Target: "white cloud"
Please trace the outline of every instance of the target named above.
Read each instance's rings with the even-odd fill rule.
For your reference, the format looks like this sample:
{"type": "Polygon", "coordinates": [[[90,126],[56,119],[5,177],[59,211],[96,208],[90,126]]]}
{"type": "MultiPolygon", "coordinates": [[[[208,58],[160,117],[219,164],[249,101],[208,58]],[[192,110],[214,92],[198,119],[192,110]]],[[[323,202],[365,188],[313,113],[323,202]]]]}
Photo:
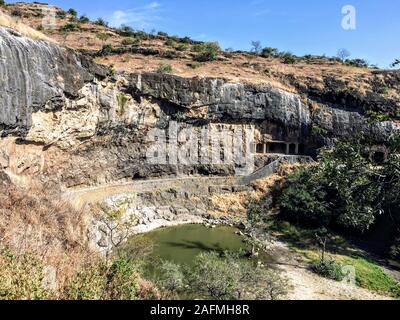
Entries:
{"type": "Polygon", "coordinates": [[[271,13],[272,12],[268,9],[264,9],[266,10],[261,10],[257,12],[254,13],[255,16],[261,16],[266,15],[271,13]]]}
{"type": "Polygon", "coordinates": [[[110,18],[110,25],[116,27],[123,25],[129,25],[136,29],[143,29],[155,26],[155,22],[162,20],[162,17],[160,16],[161,10],[162,5],[158,2],[152,2],[142,7],[139,7],[126,10],[117,10],[113,12],[110,18]]]}
{"type": "Polygon", "coordinates": [[[251,7],[252,6],[256,6],[260,4],[264,3],[264,0],[254,0],[250,2],[251,7]]]}

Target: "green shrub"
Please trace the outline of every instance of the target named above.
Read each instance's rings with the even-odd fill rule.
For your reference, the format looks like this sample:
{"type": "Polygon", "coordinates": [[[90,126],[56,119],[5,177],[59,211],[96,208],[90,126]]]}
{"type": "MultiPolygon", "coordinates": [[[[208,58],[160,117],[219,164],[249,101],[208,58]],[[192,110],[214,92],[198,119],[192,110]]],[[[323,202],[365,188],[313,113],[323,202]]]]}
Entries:
{"type": "Polygon", "coordinates": [[[239,300],[243,299],[262,300],[276,300],[282,298],[286,293],[287,284],[286,279],[282,278],[277,272],[259,267],[255,266],[251,260],[244,260],[235,255],[228,254],[224,257],[221,257],[215,252],[202,253],[196,257],[193,268],[188,270],[189,274],[187,279],[191,289],[197,298],[204,298],[216,300],[239,300]]]}
{"type": "Polygon", "coordinates": [[[5,0],[0,0],[0,6],[5,6],[6,4],[5,0]]]}
{"type": "Polygon", "coordinates": [[[186,51],[190,48],[189,47],[186,43],[181,43],[176,47],[176,50],[183,52],[181,51],[186,51]]]}
{"type": "Polygon", "coordinates": [[[317,136],[321,135],[325,135],[328,134],[328,131],[325,129],[319,126],[314,124],[312,127],[311,131],[312,135],[317,136]]]}
{"type": "Polygon", "coordinates": [[[90,19],[85,15],[83,15],[79,17],[78,21],[81,23],[89,23],[90,21],[90,19]]]}
{"type": "Polygon", "coordinates": [[[168,292],[171,292],[175,297],[178,292],[183,290],[185,286],[185,276],[181,266],[173,263],[169,261],[163,261],[160,266],[158,271],[160,275],[158,277],[157,282],[159,286],[168,292]]]}
{"type": "Polygon", "coordinates": [[[137,267],[127,259],[122,257],[118,257],[113,259],[110,265],[103,261],[95,262],[85,266],[74,275],[66,284],[63,290],[62,298],[66,300],[133,300],[136,298],[137,280],[137,267]]]}
{"type": "Polygon", "coordinates": [[[161,63],[158,67],[156,71],[156,72],[164,74],[167,74],[172,73],[173,69],[171,65],[163,63],[161,63]]]}
{"type": "Polygon", "coordinates": [[[323,277],[334,280],[338,281],[342,281],[346,275],[343,272],[343,266],[340,264],[334,261],[334,260],[329,259],[327,260],[323,260],[313,264],[312,265],[311,267],[312,271],[323,277]]]}
{"type": "Polygon", "coordinates": [[[126,46],[140,45],[140,40],[135,38],[136,37],[126,37],[128,38],[124,38],[121,43],[126,46]]]}
{"type": "Polygon", "coordinates": [[[165,42],[164,44],[167,46],[172,47],[175,45],[175,41],[171,38],[168,38],[165,42]]]}
{"type": "Polygon", "coordinates": [[[94,23],[94,24],[105,27],[108,27],[108,22],[107,22],[102,18],[98,18],[94,23]]]}
{"type": "Polygon", "coordinates": [[[66,18],[66,12],[62,10],[58,10],[56,14],[57,18],[64,19],[66,18]]]}
{"type": "Polygon", "coordinates": [[[123,93],[119,93],[117,96],[118,103],[119,107],[119,114],[121,115],[125,114],[126,109],[125,111],[126,104],[129,100],[129,98],[123,93]]]}
{"type": "Polygon", "coordinates": [[[192,69],[196,69],[200,67],[201,67],[201,63],[193,62],[194,63],[189,63],[186,65],[192,69]]]}
{"type": "Polygon", "coordinates": [[[164,38],[165,38],[169,37],[168,33],[160,31],[160,32],[157,33],[158,36],[164,38]]]}
{"type": "Polygon", "coordinates": [[[261,53],[261,56],[268,58],[269,57],[273,57],[277,56],[279,52],[278,49],[270,47],[267,47],[263,49],[261,53]]]}
{"type": "Polygon", "coordinates": [[[381,122],[388,121],[390,120],[390,116],[387,114],[383,114],[378,112],[372,111],[368,111],[367,114],[367,119],[369,123],[377,123],[381,122]]]}
{"type": "Polygon", "coordinates": [[[77,17],[77,11],[74,9],[72,8],[68,10],[67,13],[72,16],[75,17],[77,17]]]}
{"type": "Polygon", "coordinates": [[[167,50],[169,51],[165,51],[161,53],[161,57],[165,58],[166,59],[176,59],[178,56],[176,52],[172,50],[167,50]]]}
{"type": "Polygon", "coordinates": [[[288,52],[285,52],[281,54],[280,55],[282,63],[287,64],[292,64],[296,63],[296,57],[292,54],[288,52]]]}
{"type": "Polygon", "coordinates": [[[70,23],[72,22],[68,23],[61,27],[60,31],[63,32],[67,32],[65,33],[77,31],[79,30],[79,27],[74,23],[70,23]]]}
{"type": "Polygon", "coordinates": [[[102,49],[99,51],[98,55],[103,56],[112,55],[114,53],[114,49],[112,45],[103,45],[102,49]]]}
{"type": "Polygon", "coordinates": [[[369,65],[367,61],[363,59],[348,59],[346,60],[345,61],[345,65],[350,66],[361,68],[368,68],[369,65]]]}
{"type": "Polygon", "coordinates": [[[36,258],[34,254],[28,253],[20,255],[17,255],[8,249],[0,249],[0,300],[36,300],[47,299],[51,297],[51,293],[47,290],[45,288],[43,284],[44,274],[44,265],[36,258]]]}
{"type": "Polygon", "coordinates": [[[199,53],[195,58],[195,60],[199,62],[204,62],[213,61],[217,60],[220,49],[221,51],[219,44],[216,42],[207,42],[203,44],[202,44],[197,47],[197,44],[196,47],[196,51],[197,49],[199,53]]]}

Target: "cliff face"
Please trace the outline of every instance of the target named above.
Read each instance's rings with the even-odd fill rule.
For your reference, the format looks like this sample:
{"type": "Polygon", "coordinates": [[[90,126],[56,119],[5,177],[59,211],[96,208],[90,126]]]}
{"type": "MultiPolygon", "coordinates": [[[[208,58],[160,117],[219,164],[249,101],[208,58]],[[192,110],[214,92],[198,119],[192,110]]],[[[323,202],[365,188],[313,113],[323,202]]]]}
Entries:
{"type": "Polygon", "coordinates": [[[393,122],[369,123],[363,115],[363,111],[343,105],[333,105],[322,96],[320,102],[293,94],[273,87],[230,83],[223,79],[205,78],[185,78],[169,75],[146,73],[141,74],[115,73],[105,67],[98,66],[85,57],[74,52],[43,41],[34,41],[8,29],[0,28],[0,133],[0,167],[16,179],[32,177],[61,184],[68,187],[104,183],[127,179],[175,175],[179,173],[193,173],[230,175],[234,173],[232,165],[150,164],[146,159],[146,150],[149,145],[148,134],[154,128],[167,129],[171,120],[187,126],[192,125],[198,129],[218,126],[236,130],[251,125],[255,130],[255,144],[265,140],[294,142],[304,144],[304,153],[312,153],[315,147],[327,142],[334,137],[363,132],[384,142],[400,126],[393,122]],[[320,132],[319,136],[312,135],[316,127],[320,132]]]}

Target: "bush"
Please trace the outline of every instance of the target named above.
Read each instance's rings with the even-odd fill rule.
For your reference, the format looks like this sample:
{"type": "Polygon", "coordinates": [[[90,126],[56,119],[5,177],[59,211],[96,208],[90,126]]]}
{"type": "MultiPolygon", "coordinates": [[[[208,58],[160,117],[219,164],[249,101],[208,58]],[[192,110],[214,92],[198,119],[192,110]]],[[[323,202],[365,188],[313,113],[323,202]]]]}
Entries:
{"type": "Polygon", "coordinates": [[[390,116],[387,114],[383,114],[378,112],[372,111],[368,111],[367,114],[367,119],[369,123],[377,123],[381,122],[388,121],[390,120],[390,116]]]}
{"type": "Polygon", "coordinates": [[[90,21],[90,19],[85,15],[83,15],[79,17],[78,21],[81,23],[89,23],[90,21]]]}
{"type": "Polygon", "coordinates": [[[0,6],[5,6],[6,4],[5,0],[0,0],[0,6]]]}
{"type": "Polygon", "coordinates": [[[165,38],[169,37],[168,33],[160,31],[160,32],[157,33],[158,36],[164,38],[165,38]]]}
{"type": "Polygon", "coordinates": [[[72,8],[68,10],[67,13],[74,17],[77,17],[77,11],[74,9],[72,8]]]}
{"type": "Polygon", "coordinates": [[[62,10],[58,10],[56,14],[57,18],[64,19],[66,18],[66,12],[62,10]]]}
{"type": "Polygon", "coordinates": [[[179,292],[183,290],[185,286],[185,276],[181,266],[168,261],[163,261],[158,271],[159,271],[160,275],[157,280],[158,285],[165,290],[169,292],[174,296],[179,292]]]}
{"type": "Polygon", "coordinates": [[[183,51],[187,51],[189,47],[186,43],[183,43],[179,44],[176,48],[176,50],[183,52],[183,51]]]}
{"type": "Polygon", "coordinates": [[[116,257],[109,266],[103,261],[95,262],[85,266],[74,275],[66,284],[64,288],[62,298],[68,300],[134,300],[136,297],[137,283],[138,279],[137,272],[137,267],[127,259],[122,257],[116,257]]]}
{"type": "Polygon", "coordinates": [[[213,61],[217,60],[220,49],[221,51],[219,44],[216,42],[208,42],[203,44],[195,46],[195,52],[197,49],[199,53],[195,58],[195,60],[199,62],[204,62],[213,61]]]}
{"type": "Polygon", "coordinates": [[[361,68],[368,68],[369,66],[368,62],[366,60],[362,59],[349,59],[345,60],[345,62],[346,65],[361,68]]]}
{"type": "Polygon", "coordinates": [[[285,53],[280,54],[282,63],[287,64],[292,64],[296,63],[296,57],[292,54],[287,52],[285,53]]]}
{"type": "Polygon", "coordinates": [[[61,27],[60,31],[65,33],[77,31],[79,30],[79,27],[74,23],[68,23],[66,24],[62,27],[61,27]]]}
{"type": "Polygon", "coordinates": [[[270,47],[267,47],[263,49],[261,53],[261,56],[268,58],[269,57],[273,57],[277,56],[279,52],[278,49],[270,47]]]}
{"type": "Polygon", "coordinates": [[[261,300],[276,300],[281,298],[286,295],[287,281],[274,271],[255,266],[251,260],[244,260],[234,255],[227,254],[225,257],[221,257],[215,252],[201,253],[195,260],[193,269],[190,269],[188,278],[191,290],[202,298],[221,300],[227,300],[231,299],[238,300],[244,299],[261,300]]]}
{"type": "Polygon", "coordinates": [[[158,67],[156,71],[156,72],[164,74],[167,74],[172,73],[173,69],[171,65],[167,64],[161,63],[158,67]]]}
{"type": "Polygon", "coordinates": [[[130,37],[134,36],[134,29],[129,26],[122,25],[117,31],[119,35],[126,37],[130,37]]]}
{"type": "Polygon", "coordinates": [[[0,300],[37,300],[50,298],[51,294],[43,285],[44,273],[44,265],[36,258],[34,254],[29,253],[23,254],[18,256],[9,249],[2,249],[0,252],[0,300]]]}
{"type": "Polygon", "coordinates": [[[317,263],[312,264],[311,268],[313,272],[321,276],[329,279],[338,281],[342,281],[346,275],[343,272],[343,266],[340,264],[335,262],[334,260],[329,259],[327,260],[322,260],[317,263]]]}
{"type": "Polygon", "coordinates": [[[134,37],[127,37],[129,38],[124,38],[121,43],[123,45],[127,46],[140,45],[140,40],[139,40],[134,37]]]}
{"type": "Polygon", "coordinates": [[[107,22],[102,18],[98,18],[94,23],[94,24],[105,27],[108,27],[108,22],[107,22]]]}
{"type": "Polygon", "coordinates": [[[186,65],[192,69],[196,69],[200,67],[201,67],[201,63],[200,63],[192,62],[194,63],[189,63],[186,65]]]}

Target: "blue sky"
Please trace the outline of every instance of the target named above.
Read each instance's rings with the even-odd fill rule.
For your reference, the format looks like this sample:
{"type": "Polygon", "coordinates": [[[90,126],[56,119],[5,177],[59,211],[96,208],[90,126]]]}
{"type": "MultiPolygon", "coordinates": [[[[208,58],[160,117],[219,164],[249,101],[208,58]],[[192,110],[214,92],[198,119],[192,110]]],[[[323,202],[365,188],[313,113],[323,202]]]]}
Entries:
{"type": "Polygon", "coordinates": [[[85,1],[81,0],[48,0],[53,4],[66,9],[73,7],[81,14],[86,14],[91,18],[103,17],[113,25],[118,26],[123,23],[138,29],[164,31],[172,35],[189,36],[197,40],[208,41],[218,41],[223,47],[244,50],[250,49],[252,40],[260,40],[264,46],[271,46],[300,55],[309,54],[319,54],[336,55],[338,48],[347,48],[352,54],[353,58],[359,57],[385,68],[396,58],[400,58],[400,0],[287,0],[283,1],[271,0],[114,0],[85,1]],[[343,16],[341,8],[345,5],[353,5],[356,10],[356,30],[344,30],[341,25],[343,16]]]}

